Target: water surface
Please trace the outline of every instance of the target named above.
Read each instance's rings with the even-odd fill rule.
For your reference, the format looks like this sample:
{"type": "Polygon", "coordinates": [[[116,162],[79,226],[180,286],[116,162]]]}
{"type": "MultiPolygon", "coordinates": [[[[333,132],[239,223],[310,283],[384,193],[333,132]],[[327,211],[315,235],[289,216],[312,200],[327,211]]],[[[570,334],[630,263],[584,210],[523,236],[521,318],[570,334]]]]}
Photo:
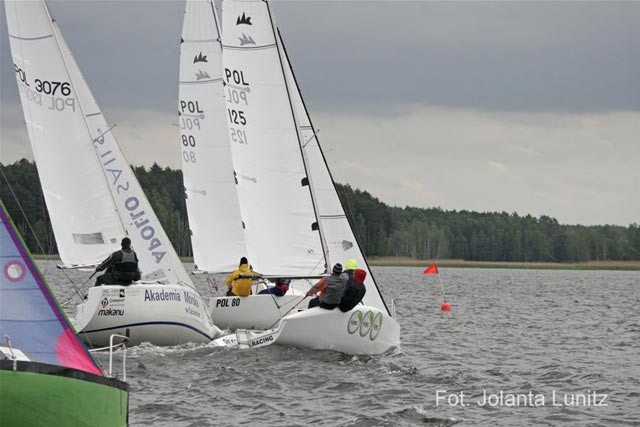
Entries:
{"type": "MultiPolygon", "coordinates": [[[[378,267],[373,269],[387,302],[394,300],[401,329],[401,348],[383,355],[354,357],[332,352],[275,346],[241,351],[215,348],[205,345],[188,345],[166,348],[144,345],[128,349],[128,379],[131,386],[129,423],[133,426],[229,426],[244,425],[283,426],[332,425],[353,426],[543,425],[640,425],[640,315],[640,272],[483,269],[439,269],[453,312],[445,314],[440,311],[442,298],[436,276],[423,276],[421,268],[378,267]],[[535,401],[509,406],[505,396],[530,393],[544,397],[544,404],[535,406],[535,401]],[[503,391],[503,402],[481,406],[484,393],[499,395],[503,391]],[[579,405],[567,406],[562,398],[573,398],[579,405]],[[597,398],[584,402],[578,399],[595,394],[597,398]],[[605,393],[607,406],[597,406],[605,393]],[[464,392],[462,405],[458,397],[464,392]]],[[[57,271],[52,262],[40,262],[61,302],[73,296],[69,281],[80,287],[87,273],[57,271]]],[[[195,277],[204,296],[210,295],[203,276],[195,277]]],[[[101,354],[98,359],[106,364],[108,358],[101,354]]]]}

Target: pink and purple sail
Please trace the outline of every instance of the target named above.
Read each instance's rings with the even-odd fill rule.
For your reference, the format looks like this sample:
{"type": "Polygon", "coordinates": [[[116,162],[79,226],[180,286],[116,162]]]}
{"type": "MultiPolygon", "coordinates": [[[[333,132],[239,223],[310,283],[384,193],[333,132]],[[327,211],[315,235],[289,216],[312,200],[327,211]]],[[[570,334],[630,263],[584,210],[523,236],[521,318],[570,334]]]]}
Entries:
{"type": "Polygon", "coordinates": [[[8,215],[4,204],[0,201],[0,219],[2,223],[0,230],[0,328],[0,343],[6,346],[5,337],[9,337],[12,347],[22,351],[35,361],[68,367],[102,375],[102,372],[84,345],[75,334],[69,321],[57,302],[51,290],[36,265],[8,215]]]}

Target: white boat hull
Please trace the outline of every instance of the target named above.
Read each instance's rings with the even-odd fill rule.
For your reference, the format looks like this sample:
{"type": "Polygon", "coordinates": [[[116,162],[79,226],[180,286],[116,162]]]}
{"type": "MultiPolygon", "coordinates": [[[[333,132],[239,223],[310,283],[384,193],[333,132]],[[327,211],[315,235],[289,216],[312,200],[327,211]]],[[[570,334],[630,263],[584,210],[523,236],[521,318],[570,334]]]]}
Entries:
{"type": "Polygon", "coordinates": [[[344,313],[337,309],[327,310],[320,308],[314,308],[290,314],[284,317],[277,328],[265,331],[239,330],[234,334],[214,340],[214,345],[229,347],[250,348],[276,344],[309,348],[319,350],[332,350],[354,355],[365,354],[380,354],[400,345],[400,330],[398,322],[385,312],[373,307],[360,305],[348,312],[344,313]]]}
{"type": "Polygon", "coordinates": [[[243,297],[214,297],[210,299],[209,304],[213,321],[218,327],[232,330],[241,329],[263,329],[273,328],[283,316],[290,312],[299,302],[303,300],[304,295],[287,294],[281,297],[269,295],[254,295],[243,297]]]}
{"type": "Polygon", "coordinates": [[[113,334],[129,336],[128,345],[137,345],[145,341],[160,346],[171,346],[190,342],[199,343],[207,343],[220,334],[220,330],[212,322],[206,305],[197,292],[184,285],[134,284],[130,286],[110,285],[90,288],[87,298],[78,308],[74,324],[82,340],[92,347],[109,346],[109,337],[113,334]]]}

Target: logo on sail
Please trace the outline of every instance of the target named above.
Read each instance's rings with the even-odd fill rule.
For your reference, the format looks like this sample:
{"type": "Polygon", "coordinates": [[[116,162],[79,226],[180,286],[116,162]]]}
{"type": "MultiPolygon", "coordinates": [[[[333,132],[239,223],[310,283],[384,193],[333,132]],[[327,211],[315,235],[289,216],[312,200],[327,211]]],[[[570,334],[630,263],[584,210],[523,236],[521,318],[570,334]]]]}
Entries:
{"type": "Polygon", "coordinates": [[[196,55],[193,61],[193,63],[202,62],[208,62],[207,57],[207,55],[203,55],[203,53],[201,52],[197,55],[196,55]]]}
{"type": "Polygon", "coordinates": [[[251,21],[251,17],[246,17],[245,13],[243,12],[242,16],[237,18],[236,25],[246,24],[247,25],[252,25],[251,21]]]}
{"type": "Polygon", "coordinates": [[[210,79],[210,75],[205,71],[199,70],[198,71],[196,74],[196,79],[199,80],[206,79],[210,79]]]}
{"type": "Polygon", "coordinates": [[[243,46],[248,44],[252,44],[254,45],[256,44],[254,40],[253,40],[251,36],[247,36],[244,32],[242,35],[243,36],[239,38],[240,41],[240,45],[243,46]]]}
{"type": "Polygon", "coordinates": [[[7,279],[15,283],[21,281],[25,277],[27,269],[23,263],[17,260],[13,260],[9,262],[4,266],[4,274],[7,279]]]}

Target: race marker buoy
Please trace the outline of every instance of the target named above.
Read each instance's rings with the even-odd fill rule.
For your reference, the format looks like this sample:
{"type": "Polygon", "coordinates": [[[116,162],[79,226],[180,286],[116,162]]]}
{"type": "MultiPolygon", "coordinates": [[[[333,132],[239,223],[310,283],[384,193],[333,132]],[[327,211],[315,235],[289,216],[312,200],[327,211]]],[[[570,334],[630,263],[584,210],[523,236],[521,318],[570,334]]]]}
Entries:
{"type": "Polygon", "coordinates": [[[446,296],[444,290],[437,266],[436,264],[433,264],[424,270],[423,274],[428,275],[437,275],[440,285],[442,293],[443,298],[443,302],[441,305],[441,312],[451,312],[451,306],[449,302],[447,302],[446,296]]]}

